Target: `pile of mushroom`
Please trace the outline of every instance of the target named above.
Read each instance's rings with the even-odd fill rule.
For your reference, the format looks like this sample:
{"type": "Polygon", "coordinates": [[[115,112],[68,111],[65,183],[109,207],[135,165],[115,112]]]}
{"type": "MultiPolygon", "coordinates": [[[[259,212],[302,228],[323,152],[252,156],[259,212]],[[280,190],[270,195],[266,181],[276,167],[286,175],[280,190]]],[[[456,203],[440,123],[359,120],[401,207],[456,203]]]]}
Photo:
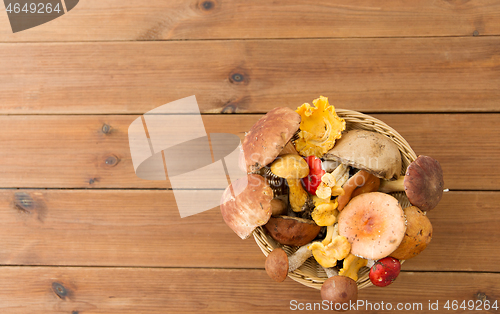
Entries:
{"type": "Polygon", "coordinates": [[[243,140],[240,167],[248,173],[247,177],[234,182],[224,193],[221,203],[221,212],[226,223],[243,239],[248,238],[257,227],[261,226],[279,245],[267,256],[265,267],[266,271],[272,279],[279,282],[285,280],[288,273],[295,271],[308,259],[314,259],[329,277],[324,283],[321,292],[323,299],[339,303],[356,300],[358,274],[362,268],[370,267],[370,279],[375,286],[389,285],[399,273],[401,261],[414,257],[424,250],[432,238],[432,226],[425,213],[437,205],[443,193],[443,174],[438,161],[426,156],[419,156],[407,169],[405,176],[400,178],[402,167],[401,154],[396,144],[388,137],[379,133],[358,129],[346,131],[345,121],[338,116],[326,97],[321,97],[313,101],[314,105],[304,104],[295,111],[284,107],[274,109],[259,120],[249,131],[243,140]],[[405,191],[412,206],[404,209],[396,198],[389,194],[396,191],[405,191]],[[295,253],[287,255],[286,251],[295,253]]]}

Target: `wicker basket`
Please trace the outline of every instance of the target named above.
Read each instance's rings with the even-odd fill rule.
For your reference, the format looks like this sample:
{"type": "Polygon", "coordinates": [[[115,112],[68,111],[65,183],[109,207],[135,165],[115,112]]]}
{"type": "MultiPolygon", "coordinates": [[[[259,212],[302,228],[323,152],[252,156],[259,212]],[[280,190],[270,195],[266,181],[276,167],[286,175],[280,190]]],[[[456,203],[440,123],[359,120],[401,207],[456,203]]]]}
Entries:
{"type": "MultiPolygon", "coordinates": [[[[377,132],[391,138],[398,147],[401,153],[402,161],[402,165],[401,174],[404,175],[407,168],[417,157],[410,146],[402,136],[388,125],[379,120],[367,115],[355,111],[338,109],[336,111],[339,117],[345,119],[346,123],[346,130],[357,129],[362,129],[377,132]]],[[[304,285],[320,290],[323,282],[328,278],[323,268],[315,261],[314,257],[310,257],[301,267],[288,274],[290,278],[304,285]]],[[[253,233],[254,238],[260,248],[266,257],[275,248],[281,247],[290,255],[298,249],[297,247],[283,246],[270,237],[262,227],[258,227],[253,233]]],[[[369,268],[364,267],[359,270],[357,284],[359,290],[372,285],[368,276],[369,268]]],[[[391,193],[400,203],[403,208],[411,206],[404,192],[391,193]]]]}

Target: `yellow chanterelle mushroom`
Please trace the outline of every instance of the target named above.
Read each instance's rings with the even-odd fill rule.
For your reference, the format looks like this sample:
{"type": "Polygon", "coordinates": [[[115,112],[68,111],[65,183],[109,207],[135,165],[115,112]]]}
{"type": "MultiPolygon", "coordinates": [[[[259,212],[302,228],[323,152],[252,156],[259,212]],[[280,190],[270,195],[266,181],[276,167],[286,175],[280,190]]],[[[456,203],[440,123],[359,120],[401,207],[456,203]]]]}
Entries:
{"type": "Polygon", "coordinates": [[[339,213],[337,209],[338,204],[337,200],[325,199],[320,198],[316,196],[313,196],[313,200],[315,208],[311,214],[312,219],[314,220],[317,225],[322,226],[329,226],[333,225],[336,221],[337,217],[339,213]]]}
{"type": "Polygon", "coordinates": [[[338,117],[333,106],[329,105],[328,98],[321,96],[313,101],[313,106],[307,103],[299,107],[296,111],[301,117],[299,137],[295,142],[295,146],[300,155],[307,157],[313,155],[320,158],[334,146],[335,140],[340,138],[342,133],[345,129],[345,120],[338,117]]]}
{"type": "Polygon", "coordinates": [[[337,261],[346,258],[350,252],[351,246],[345,237],[339,235],[337,225],[334,226],[328,226],[326,238],[321,242],[314,242],[310,245],[309,245],[308,249],[312,251],[313,255],[318,263],[322,266],[326,268],[336,266],[337,261]]]}
{"type": "Polygon", "coordinates": [[[358,273],[361,268],[367,265],[367,260],[356,256],[352,254],[348,254],[350,255],[344,260],[343,267],[339,272],[339,275],[348,277],[354,280],[355,281],[357,281],[358,277],[358,273]]]}
{"type": "Polygon", "coordinates": [[[280,157],[271,164],[271,172],[277,176],[286,179],[289,189],[289,199],[292,210],[296,212],[302,211],[310,204],[310,198],[308,193],[303,188],[300,180],[309,174],[309,167],[306,161],[298,155],[294,154],[287,154],[280,157]]]}

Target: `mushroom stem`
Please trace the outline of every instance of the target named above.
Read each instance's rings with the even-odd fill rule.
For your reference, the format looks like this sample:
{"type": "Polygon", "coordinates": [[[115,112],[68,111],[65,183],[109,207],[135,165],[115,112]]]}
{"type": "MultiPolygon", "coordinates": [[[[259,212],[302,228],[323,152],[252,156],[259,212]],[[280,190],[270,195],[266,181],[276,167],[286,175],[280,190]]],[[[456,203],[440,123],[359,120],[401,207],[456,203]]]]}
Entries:
{"type": "Polygon", "coordinates": [[[272,216],[277,216],[285,214],[287,209],[287,206],[284,201],[278,198],[275,198],[271,200],[271,206],[272,216]]]}
{"type": "Polygon", "coordinates": [[[400,179],[390,181],[388,180],[381,180],[379,189],[377,190],[380,192],[387,193],[403,191],[405,190],[404,185],[404,179],[405,177],[398,178],[400,179]]]}
{"type": "Polygon", "coordinates": [[[337,276],[338,275],[338,271],[333,268],[327,268],[322,266],[328,278],[330,278],[334,276],[337,276]]]}
{"type": "Polygon", "coordinates": [[[303,189],[300,179],[286,179],[289,187],[289,191],[290,199],[289,197],[291,207],[294,212],[300,212],[304,210],[304,205],[307,205],[310,197],[308,193],[303,189]]]}
{"type": "Polygon", "coordinates": [[[288,141],[286,145],[285,145],[283,149],[279,154],[278,156],[280,156],[288,154],[294,154],[299,155],[295,147],[291,141],[288,141]]]}
{"type": "Polygon", "coordinates": [[[308,258],[312,256],[312,251],[307,248],[310,244],[305,245],[301,247],[294,253],[288,257],[288,263],[289,265],[288,272],[291,272],[295,270],[301,266],[308,258]]]}

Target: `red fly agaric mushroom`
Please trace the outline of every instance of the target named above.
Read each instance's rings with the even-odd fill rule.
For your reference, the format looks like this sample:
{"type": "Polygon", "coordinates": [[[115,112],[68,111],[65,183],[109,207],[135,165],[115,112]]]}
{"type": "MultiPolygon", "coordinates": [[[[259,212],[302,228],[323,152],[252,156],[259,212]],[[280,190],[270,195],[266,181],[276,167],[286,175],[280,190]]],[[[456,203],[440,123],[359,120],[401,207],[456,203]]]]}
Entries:
{"type": "Polygon", "coordinates": [[[358,195],[350,201],[338,217],[339,234],[345,236],[351,244],[351,253],[361,258],[376,260],[387,256],[393,252],[401,243],[406,231],[406,222],[404,213],[397,199],[390,195],[378,192],[373,192],[358,195]]]}
{"type": "Polygon", "coordinates": [[[283,249],[279,248],[274,249],[268,256],[266,259],[265,266],[266,271],[270,278],[278,282],[281,282],[285,280],[288,273],[294,271],[304,263],[308,258],[312,256],[312,252],[308,249],[308,244],[301,247],[289,257],[283,249]]]}
{"type": "Polygon", "coordinates": [[[222,196],[220,208],[223,218],[226,223],[240,238],[244,239],[248,238],[256,227],[266,224],[271,216],[272,211],[271,206],[271,201],[273,198],[273,191],[262,176],[255,174],[250,174],[235,181],[231,185],[227,187],[222,196]]]}
{"type": "Polygon", "coordinates": [[[423,211],[428,211],[436,207],[442,197],[444,184],[442,169],[438,161],[430,157],[421,155],[413,162],[408,167],[404,177],[394,181],[382,181],[379,191],[386,193],[398,191],[405,191],[410,203],[423,211]]]}
{"type": "Polygon", "coordinates": [[[392,257],[386,257],[380,260],[379,260],[372,266],[370,270],[369,275],[370,280],[375,286],[384,287],[390,284],[395,281],[399,274],[400,273],[401,265],[399,260],[392,257]]]}
{"type": "Polygon", "coordinates": [[[256,172],[273,161],[280,153],[298,129],[300,124],[301,119],[300,115],[291,109],[286,107],[280,107],[272,110],[255,123],[246,135],[242,142],[242,147],[243,153],[240,162],[240,166],[247,172],[256,172]]]}

